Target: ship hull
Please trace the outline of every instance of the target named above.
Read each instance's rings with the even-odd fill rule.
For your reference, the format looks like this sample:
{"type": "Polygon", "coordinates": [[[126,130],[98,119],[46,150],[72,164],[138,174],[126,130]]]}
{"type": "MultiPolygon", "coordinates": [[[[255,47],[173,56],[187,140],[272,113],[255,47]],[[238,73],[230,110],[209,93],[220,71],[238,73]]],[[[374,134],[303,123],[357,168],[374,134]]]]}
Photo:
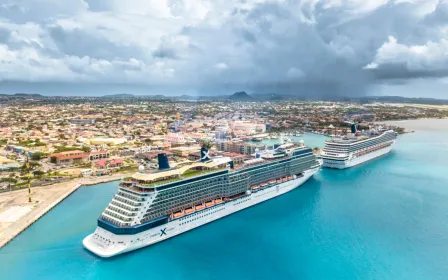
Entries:
{"type": "Polygon", "coordinates": [[[390,145],[390,146],[380,149],[362,156],[350,158],[343,160],[337,160],[321,158],[323,159],[323,167],[337,169],[344,169],[359,165],[363,163],[377,158],[387,154],[392,150],[393,145],[390,145]]]}
{"type": "Polygon", "coordinates": [[[157,243],[203,225],[267,200],[286,193],[300,186],[305,182],[321,168],[316,166],[316,168],[305,171],[301,177],[285,182],[274,185],[233,200],[210,207],[204,209],[171,221],[165,224],[137,234],[131,235],[116,235],[98,226],[96,231],[88,236],[82,241],[85,248],[99,256],[104,257],[110,257],[131,251],[157,243]]]}

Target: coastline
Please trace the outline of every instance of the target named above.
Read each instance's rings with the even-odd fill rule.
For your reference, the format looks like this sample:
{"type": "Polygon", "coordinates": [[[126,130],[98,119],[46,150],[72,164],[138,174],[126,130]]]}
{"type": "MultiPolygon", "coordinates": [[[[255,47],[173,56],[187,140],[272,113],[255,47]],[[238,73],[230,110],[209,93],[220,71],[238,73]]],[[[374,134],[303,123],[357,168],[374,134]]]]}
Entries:
{"type": "Polygon", "coordinates": [[[448,118],[420,118],[416,119],[404,119],[400,120],[380,121],[373,122],[376,124],[383,124],[396,126],[404,128],[406,132],[427,131],[437,131],[444,130],[448,129],[448,118]]]}
{"type": "Polygon", "coordinates": [[[89,186],[119,180],[127,174],[115,174],[110,176],[105,176],[93,178],[82,178],[77,180],[50,185],[32,189],[32,194],[33,202],[28,203],[28,190],[24,189],[0,194],[0,248],[4,247],[8,243],[61,202],[82,186],[89,186]]]}

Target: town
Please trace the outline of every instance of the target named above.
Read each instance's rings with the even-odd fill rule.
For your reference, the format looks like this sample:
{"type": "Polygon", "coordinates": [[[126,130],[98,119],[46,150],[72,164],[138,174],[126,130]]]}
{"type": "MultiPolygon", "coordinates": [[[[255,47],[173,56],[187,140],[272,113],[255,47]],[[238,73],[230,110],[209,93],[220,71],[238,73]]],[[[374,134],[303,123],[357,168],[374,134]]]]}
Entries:
{"type": "MultiPolygon", "coordinates": [[[[361,129],[367,129],[375,122],[400,119],[431,118],[448,117],[448,112],[444,107],[370,102],[365,104],[348,102],[312,101],[240,101],[218,100],[194,101],[179,99],[126,99],[92,98],[37,99],[27,96],[18,103],[14,99],[4,103],[0,110],[0,190],[9,191],[18,189],[52,184],[80,178],[133,173],[141,166],[147,169],[157,169],[157,155],[162,150],[167,153],[173,163],[198,160],[200,147],[204,139],[211,142],[211,153],[231,157],[238,161],[243,161],[245,157],[266,146],[262,141],[269,139],[276,141],[291,141],[291,136],[299,136],[305,133],[314,133],[329,136],[343,135],[349,132],[348,122],[359,122],[361,129]]],[[[399,133],[406,132],[398,127],[392,127],[399,133]]]]}

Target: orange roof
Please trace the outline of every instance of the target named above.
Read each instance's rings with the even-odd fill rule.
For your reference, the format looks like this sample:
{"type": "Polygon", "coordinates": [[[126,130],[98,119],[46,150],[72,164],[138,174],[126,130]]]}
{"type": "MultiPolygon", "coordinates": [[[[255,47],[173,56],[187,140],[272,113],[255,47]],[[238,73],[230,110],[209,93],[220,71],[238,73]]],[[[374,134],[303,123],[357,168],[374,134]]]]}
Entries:
{"type": "Polygon", "coordinates": [[[76,150],[74,151],[63,152],[59,153],[52,154],[48,157],[56,157],[58,161],[59,160],[73,159],[82,158],[87,158],[89,154],[82,151],[76,150]]]}

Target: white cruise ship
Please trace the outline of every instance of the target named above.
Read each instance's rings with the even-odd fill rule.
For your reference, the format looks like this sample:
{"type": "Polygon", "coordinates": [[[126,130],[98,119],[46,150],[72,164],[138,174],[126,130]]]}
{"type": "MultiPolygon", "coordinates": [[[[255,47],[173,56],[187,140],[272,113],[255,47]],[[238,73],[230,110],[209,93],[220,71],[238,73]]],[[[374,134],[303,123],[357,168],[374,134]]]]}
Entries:
{"type": "Polygon", "coordinates": [[[330,168],[343,169],[358,165],[362,163],[389,153],[396,141],[397,133],[392,130],[386,130],[370,131],[362,135],[358,135],[357,129],[356,125],[352,125],[352,134],[344,137],[335,137],[325,143],[325,147],[321,153],[321,157],[323,161],[323,166],[330,168]]]}
{"type": "Polygon", "coordinates": [[[316,158],[310,149],[301,145],[286,144],[269,151],[259,152],[243,162],[237,163],[228,157],[208,158],[208,151],[204,146],[201,150],[202,160],[170,169],[167,156],[159,153],[159,171],[145,174],[142,170],[131,177],[125,179],[120,183],[117,193],[99,218],[95,232],[87,236],[83,241],[85,248],[102,257],[110,257],[150,245],[164,240],[290,191],[301,185],[320,169],[321,163],[316,158]]]}

